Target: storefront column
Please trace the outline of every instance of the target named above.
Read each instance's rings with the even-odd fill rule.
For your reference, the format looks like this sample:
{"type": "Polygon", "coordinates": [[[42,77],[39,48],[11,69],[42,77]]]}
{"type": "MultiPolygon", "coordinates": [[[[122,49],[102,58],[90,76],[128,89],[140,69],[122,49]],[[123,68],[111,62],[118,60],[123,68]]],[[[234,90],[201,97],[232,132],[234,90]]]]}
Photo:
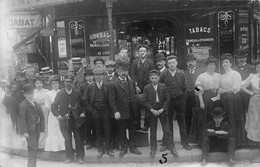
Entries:
{"type": "Polygon", "coordinates": [[[115,60],[115,56],[113,52],[114,52],[114,48],[113,48],[114,46],[113,31],[112,13],[113,3],[114,2],[118,1],[116,0],[101,0],[101,1],[106,3],[107,12],[108,22],[109,39],[109,56],[110,60],[115,60]]]}

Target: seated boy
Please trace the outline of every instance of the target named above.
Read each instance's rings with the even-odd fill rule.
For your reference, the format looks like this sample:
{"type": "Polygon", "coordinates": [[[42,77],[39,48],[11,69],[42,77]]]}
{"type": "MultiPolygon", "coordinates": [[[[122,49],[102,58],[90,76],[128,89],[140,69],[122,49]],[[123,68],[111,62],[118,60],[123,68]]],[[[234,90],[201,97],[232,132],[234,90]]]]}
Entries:
{"type": "Polygon", "coordinates": [[[143,96],[143,105],[146,107],[147,111],[151,111],[150,122],[150,146],[151,150],[150,155],[150,157],[154,159],[157,148],[157,138],[156,140],[157,124],[158,118],[159,118],[162,125],[163,133],[165,137],[165,140],[167,147],[175,157],[178,157],[178,153],[176,151],[174,147],[173,140],[173,136],[171,131],[170,128],[168,117],[168,109],[170,98],[169,94],[168,94],[166,86],[162,83],[159,83],[159,78],[160,72],[156,70],[151,70],[150,73],[150,81],[152,82],[144,87],[143,96]]]}
{"type": "Polygon", "coordinates": [[[207,164],[207,160],[209,153],[210,150],[219,151],[223,151],[223,149],[228,150],[229,165],[232,166],[235,164],[234,158],[235,150],[235,138],[232,133],[230,127],[229,123],[223,120],[224,118],[223,114],[224,115],[225,113],[221,107],[215,107],[211,113],[212,117],[213,117],[213,121],[208,122],[205,129],[203,134],[202,153],[202,161],[201,165],[204,166],[207,164]]]}

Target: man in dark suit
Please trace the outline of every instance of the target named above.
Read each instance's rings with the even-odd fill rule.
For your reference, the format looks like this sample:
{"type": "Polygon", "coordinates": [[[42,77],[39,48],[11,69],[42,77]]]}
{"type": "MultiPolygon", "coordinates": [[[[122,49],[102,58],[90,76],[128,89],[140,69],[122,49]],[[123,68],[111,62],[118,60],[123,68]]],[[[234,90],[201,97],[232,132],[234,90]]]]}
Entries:
{"type": "Polygon", "coordinates": [[[65,139],[65,145],[67,157],[67,159],[64,163],[70,163],[73,161],[74,157],[74,152],[72,146],[72,132],[73,134],[75,139],[77,158],[79,164],[85,163],[84,162],[84,146],[80,136],[80,127],[84,124],[85,120],[85,103],[82,97],[78,92],[74,90],[73,85],[73,76],[69,75],[65,77],[65,89],[64,89],[57,93],[57,94],[51,106],[51,110],[54,116],[56,116],[59,121],[60,125],[60,129],[62,134],[65,139]]]}
{"type": "Polygon", "coordinates": [[[51,83],[50,83],[49,79],[53,72],[50,68],[51,67],[44,67],[42,68],[41,69],[40,74],[42,75],[44,79],[43,84],[43,88],[50,90],[52,89],[51,83]]]}
{"type": "Polygon", "coordinates": [[[165,59],[166,59],[164,54],[162,53],[157,53],[155,56],[155,62],[156,66],[160,73],[160,74],[167,70],[166,65],[165,67],[166,63],[165,59]]]}
{"type": "Polygon", "coordinates": [[[116,107],[114,93],[113,89],[111,85],[111,84],[104,82],[104,76],[106,72],[105,68],[100,67],[98,68],[94,68],[93,71],[95,82],[87,87],[86,96],[86,107],[88,112],[92,113],[92,117],[94,118],[94,121],[97,138],[98,153],[97,157],[100,158],[105,154],[105,151],[109,156],[110,157],[114,157],[114,154],[111,152],[110,143],[111,122],[112,110],[114,114],[116,111],[116,107]]]}
{"type": "Polygon", "coordinates": [[[160,72],[156,70],[151,70],[150,73],[150,79],[151,83],[144,87],[143,96],[143,104],[146,108],[147,110],[151,112],[150,119],[150,146],[151,150],[150,157],[153,158],[155,157],[155,153],[157,149],[157,143],[156,139],[157,125],[158,119],[159,117],[162,126],[164,137],[165,135],[165,144],[168,149],[172,151],[171,152],[174,156],[178,157],[178,154],[175,149],[173,145],[173,138],[169,123],[168,114],[168,110],[170,99],[167,88],[166,87],[163,83],[159,83],[159,80],[160,72]]]}
{"type": "Polygon", "coordinates": [[[191,54],[187,54],[185,58],[186,60],[187,65],[187,69],[184,72],[188,85],[188,89],[186,97],[186,106],[185,119],[186,123],[187,133],[188,135],[190,133],[191,125],[192,121],[193,113],[195,106],[196,100],[198,101],[197,95],[196,97],[194,89],[195,87],[195,82],[198,76],[203,72],[204,72],[202,68],[197,67],[197,65],[196,58],[194,54],[190,53],[191,54]]]}
{"type": "Polygon", "coordinates": [[[34,100],[34,88],[33,86],[29,84],[25,84],[23,87],[22,92],[26,99],[20,104],[20,114],[19,118],[20,126],[20,134],[24,137],[22,138],[27,140],[28,152],[28,160],[27,167],[36,167],[37,152],[38,148],[39,138],[40,132],[44,132],[45,130],[45,121],[42,109],[34,100]]]}
{"type": "Polygon", "coordinates": [[[105,62],[105,64],[107,73],[108,74],[104,76],[104,81],[109,83],[113,83],[117,77],[115,73],[115,62],[110,60],[105,62]]]}
{"type": "Polygon", "coordinates": [[[115,119],[117,120],[119,131],[118,130],[119,135],[119,139],[121,142],[122,148],[120,153],[119,154],[120,158],[124,156],[127,152],[128,144],[129,146],[131,154],[132,153],[140,155],[143,154],[139,151],[138,151],[133,140],[135,135],[135,125],[137,114],[137,103],[135,93],[134,84],[132,80],[128,77],[128,73],[129,65],[127,62],[121,62],[118,64],[119,68],[118,71],[119,77],[114,81],[113,86],[115,93],[115,99],[117,103],[117,110],[114,114],[115,119]],[[126,129],[128,129],[129,133],[129,143],[127,140],[126,133],[126,129]]]}
{"type": "Polygon", "coordinates": [[[60,83],[60,88],[64,88],[65,87],[64,83],[65,77],[66,76],[68,71],[68,67],[66,63],[64,62],[60,62],[59,67],[58,65],[58,69],[59,77],[61,82],[60,83]]]}
{"type": "MultiPolygon", "coordinates": [[[[155,65],[153,61],[151,59],[147,58],[147,50],[148,50],[147,46],[143,45],[142,45],[138,48],[139,50],[139,58],[134,60],[132,65],[131,68],[131,72],[130,76],[133,80],[134,81],[137,93],[143,93],[143,89],[149,82],[149,72],[154,69],[155,69],[155,65]]],[[[149,129],[149,112],[147,111],[145,111],[145,117],[143,130],[146,131],[149,129]]],[[[140,110],[142,106],[138,106],[139,110],[138,108],[139,115],[138,113],[138,122],[140,125],[141,121],[141,114],[140,110]]]]}
{"type": "MultiPolygon", "coordinates": [[[[174,111],[176,112],[176,116],[180,131],[181,140],[181,144],[182,144],[184,149],[189,150],[191,150],[191,148],[188,144],[188,139],[185,121],[185,112],[186,108],[185,97],[186,91],[187,93],[188,86],[184,72],[178,69],[177,66],[178,64],[177,57],[173,55],[168,57],[167,56],[166,62],[169,69],[161,74],[160,81],[160,82],[165,84],[170,95],[169,115],[169,119],[170,127],[173,135],[173,119],[174,111]]],[[[166,150],[166,146],[164,144],[164,147],[159,151],[164,151],[166,150]]]]}
{"type": "MultiPolygon", "coordinates": [[[[247,57],[248,55],[244,49],[238,49],[236,54],[235,57],[238,64],[234,67],[234,70],[240,73],[242,81],[243,80],[244,80],[249,77],[249,76],[251,73],[255,73],[255,67],[247,63],[247,57]]],[[[247,112],[249,103],[250,95],[241,90],[239,93],[241,97],[243,107],[243,111],[247,112]]]]}

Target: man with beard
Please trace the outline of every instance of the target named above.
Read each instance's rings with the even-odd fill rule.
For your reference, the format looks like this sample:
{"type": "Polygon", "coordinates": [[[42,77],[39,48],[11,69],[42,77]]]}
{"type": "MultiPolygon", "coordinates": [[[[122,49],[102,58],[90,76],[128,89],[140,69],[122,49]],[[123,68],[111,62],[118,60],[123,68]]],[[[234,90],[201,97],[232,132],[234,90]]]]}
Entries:
{"type": "Polygon", "coordinates": [[[77,159],[79,164],[83,164],[84,162],[84,147],[80,134],[80,129],[84,123],[85,119],[85,103],[81,96],[78,92],[73,89],[73,76],[69,75],[65,77],[65,89],[62,90],[58,92],[51,106],[51,110],[54,116],[56,116],[59,121],[60,129],[62,134],[65,139],[65,145],[67,158],[65,162],[67,165],[67,163],[71,163],[74,159],[74,152],[72,146],[72,132],[74,137],[76,146],[76,151],[77,159]]]}
{"type": "Polygon", "coordinates": [[[185,57],[187,65],[187,69],[184,72],[188,85],[188,89],[186,97],[186,108],[185,117],[187,132],[188,136],[190,132],[192,119],[196,101],[198,102],[198,99],[196,95],[195,94],[194,87],[195,89],[195,82],[198,76],[203,72],[204,72],[203,69],[197,67],[197,63],[196,58],[194,54],[190,53],[185,57]]]}

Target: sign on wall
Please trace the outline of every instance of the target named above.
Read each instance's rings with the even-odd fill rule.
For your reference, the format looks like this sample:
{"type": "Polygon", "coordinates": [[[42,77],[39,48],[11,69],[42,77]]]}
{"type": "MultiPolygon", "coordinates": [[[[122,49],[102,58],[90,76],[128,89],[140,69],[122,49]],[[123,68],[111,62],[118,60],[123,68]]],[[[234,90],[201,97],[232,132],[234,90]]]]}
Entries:
{"type": "Polygon", "coordinates": [[[16,14],[14,15],[8,15],[7,19],[8,21],[8,28],[12,29],[12,28],[16,29],[23,28],[38,28],[42,26],[41,17],[39,14],[16,14]]]}

